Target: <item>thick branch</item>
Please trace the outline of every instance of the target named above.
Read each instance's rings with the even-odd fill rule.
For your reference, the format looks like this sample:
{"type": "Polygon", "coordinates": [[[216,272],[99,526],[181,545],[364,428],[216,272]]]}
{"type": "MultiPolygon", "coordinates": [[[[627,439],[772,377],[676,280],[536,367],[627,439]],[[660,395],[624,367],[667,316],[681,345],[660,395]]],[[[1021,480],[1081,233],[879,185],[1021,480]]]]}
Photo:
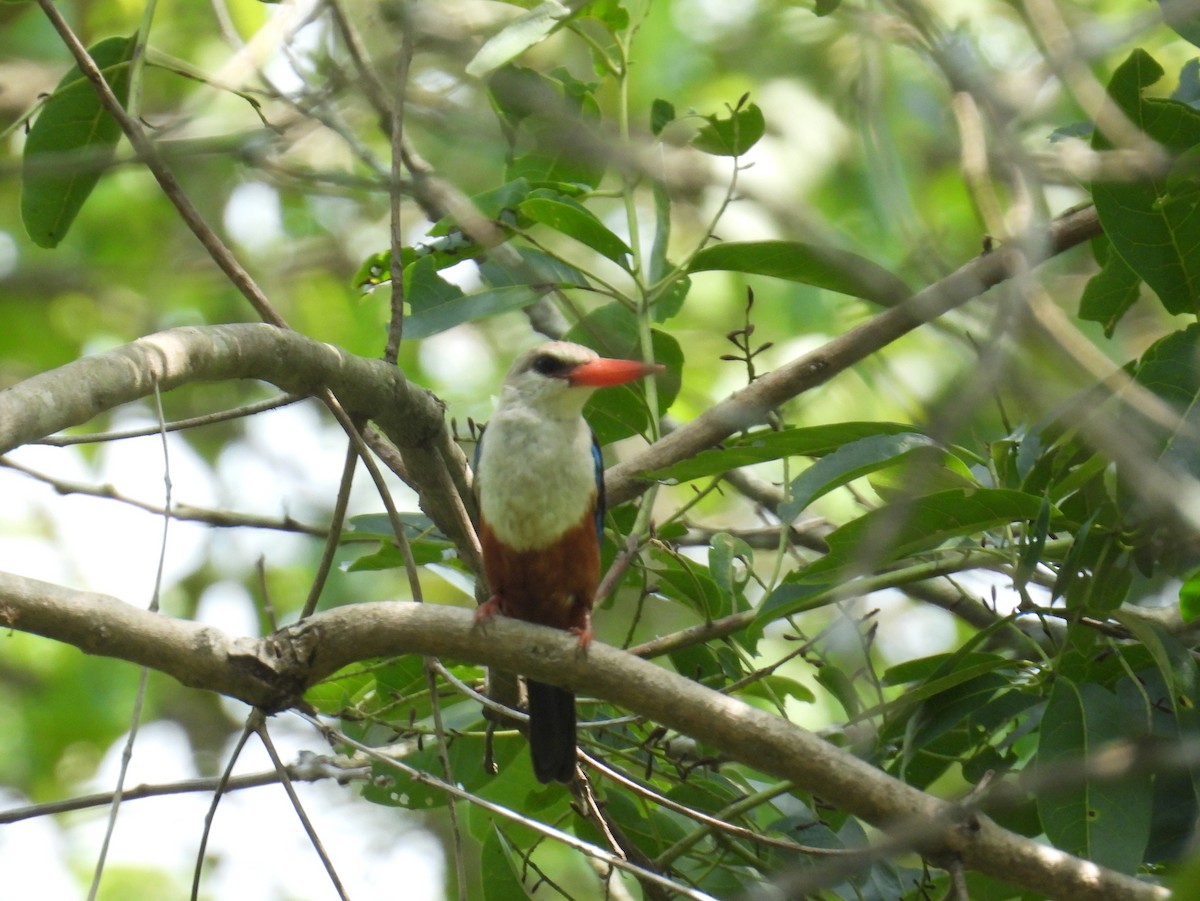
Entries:
{"type": "Polygon", "coordinates": [[[790,363],[759,378],[750,385],[707,410],[703,415],[674,431],[632,459],[610,468],[606,482],[610,503],[617,505],[639,495],[651,484],[638,476],[679,462],[717,444],[739,430],[764,422],[768,413],[794,397],[817,386],[913,330],[1037,264],[1100,234],[1100,226],[1095,210],[1091,206],[1062,216],[1042,231],[975,258],[945,278],[790,363]]]}
{"type": "Polygon", "coordinates": [[[572,635],[500,617],[479,628],[469,611],[426,604],[372,603],[345,606],[321,613],[265,639],[232,638],[210,627],[151,613],[114,599],[6,574],[0,575],[0,625],[63,641],[90,653],[120,658],[165,672],[188,686],[221,692],[272,711],[294,704],[305,687],[351,663],[370,658],[407,653],[453,657],[531,676],[611,701],[710,745],[725,755],[811,791],[874,824],[902,835],[917,830],[923,852],[960,858],[967,866],[1054,898],[1099,901],[1103,899],[1162,899],[1166,891],[1053,850],[1002,829],[984,817],[964,818],[953,806],[904,784],[797,726],[614,648],[595,643],[582,655],[572,635]]]}
{"type": "Polygon", "coordinates": [[[267,381],[292,394],[311,395],[329,388],[350,414],[369,416],[403,453],[425,510],[457,545],[467,560],[473,560],[474,538],[459,526],[463,519],[442,514],[462,506],[442,471],[445,465],[465,471],[465,459],[449,439],[441,402],[432,393],[409,382],[398,368],[378,360],[365,359],[291,331],[264,324],[233,324],[202,327],[183,327],[151,335],[105,353],[84,358],[30,378],[0,392],[0,454],[73,425],[78,425],[119,405],[152,395],[156,382],[163,391],[194,382],[247,378],[267,381]]]}

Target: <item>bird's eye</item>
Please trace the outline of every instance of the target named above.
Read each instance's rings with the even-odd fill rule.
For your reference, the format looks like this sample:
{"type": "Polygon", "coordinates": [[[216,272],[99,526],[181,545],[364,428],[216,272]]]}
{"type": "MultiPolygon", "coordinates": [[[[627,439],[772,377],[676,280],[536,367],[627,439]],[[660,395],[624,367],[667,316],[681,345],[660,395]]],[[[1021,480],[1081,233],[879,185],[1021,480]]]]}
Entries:
{"type": "Polygon", "coordinates": [[[549,354],[540,354],[533,359],[531,367],[534,371],[542,375],[549,376],[554,376],[559,375],[571,368],[571,365],[559,358],[549,354]]]}

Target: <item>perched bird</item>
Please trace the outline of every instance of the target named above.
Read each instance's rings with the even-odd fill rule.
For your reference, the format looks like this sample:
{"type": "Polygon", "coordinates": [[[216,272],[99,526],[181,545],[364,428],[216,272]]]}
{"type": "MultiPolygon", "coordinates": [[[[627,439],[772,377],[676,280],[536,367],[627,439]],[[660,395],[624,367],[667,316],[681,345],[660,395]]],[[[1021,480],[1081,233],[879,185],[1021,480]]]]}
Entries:
{"type": "MultiPolygon", "coordinates": [[[[503,384],[497,409],[489,421],[476,453],[475,482],[479,500],[482,556],[491,596],[476,612],[477,623],[499,612],[509,617],[571,631],[585,650],[592,637],[591,610],[599,578],[600,539],[605,508],[601,461],[596,441],[581,413],[587,399],[595,388],[625,383],[663,369],[660,365],[602,358],[588,348],[568,342],[548,342],[527,352],[514,363],[503,384]]],[[[576,746],[575,697],[564,689],[528,680],[529,738],[534,771],[540,782],[571,782],[575,772],[576,746]]]]}

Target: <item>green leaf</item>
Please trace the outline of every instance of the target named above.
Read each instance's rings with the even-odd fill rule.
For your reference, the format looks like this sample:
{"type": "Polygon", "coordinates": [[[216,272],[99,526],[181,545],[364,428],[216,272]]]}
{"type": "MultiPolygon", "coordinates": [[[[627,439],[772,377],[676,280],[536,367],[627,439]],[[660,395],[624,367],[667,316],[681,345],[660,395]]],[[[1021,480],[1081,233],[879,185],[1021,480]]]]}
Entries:
{"type": "Polygon", "coordinates": [[[1151,345],[1134,367],[1135,380],[1175,408],[1180,418],[1175,428],[1168,432],[1161,430],[1156,438],[1151,438],[1150,446],[1160,462],[1174,471],[1200,478],[1200,441],[1194,437],[1200,424],[1200,374],[1196,367],[1197,354],[1200,350],[1200,324],[1192,324],[1185,329],[1171,334],[1151,345]]]}
{"type": "Polygon", "coordinates": [[[528,897],[519,874],[525,870],[525,864],[520,853],[513,848],[511,843],[498,824],[493,819],[492,826],[483,842],[479,853],[481,870],[488,875],[482,881],[482,890],[485,901],[525,901],[528,897]]]}
{"type": "Polygon", "coordinates": [[[1037,759],[1038,770],[1049,781],[1037,795],[1038,813],[1047,836],[1057,848],[1078,855],[1097,864],[1128,873],[1136,872],[1149,836],[1152,790],[1150,773],[1140,772],[1120,781],[1079,780],[1079,764],[1096,754],[1105,743],[1126,736],[1127,713],[1114,695],[1095,683],[1076,684],[1060,674],[1055,680],[1042,721],[1038,742],[1037,759]],[[1070,778],[1055,778],[1056,773],[1070,778]]]}
{"type": "Polygon", "coordinates": [[[814,500],[855,479],[891,465],[914,452],[937,446],[934,440],[923,434],[908,432],[907,433],[874,435],[846,444],[819,460],[792,482],[786,502],[779,507],[778,516],[783,523],[790,523],[800,515],[814,500]]]}
{"type": "Polygon", "coordinates": [[[585,12],[586,16],[596,19],[604,23],[612,32],[619,32],[629,27],[630,19],[629,13],[624,8],[619,0],[594,0],[586,4],[585,12]]]}
{"type": "Polygon", "coordinates": [[[1110,253],[1101,271],[1091,278],[1086,286],[1081,299],[1079,317],[1084,320],[1100,323],[1103,327],[1105,336],[1111,338],[1119,321],[1138,299],[1142,280],[1118,253],[1110,253]]]}
{"type": "Polygon", "coordinates": [[[733,242],[717,244],[700,251],[690,263],[689,272],[720,270],[775,277],[861,298],[886,306],[893,306],[909,296],[912,292],[898,277],[859,255],[839,249],[795,242],[773,240],[756,242],[733,242]]]}
{"type": "Polygon", "coordinates": [[[1138,615],[1117,610],[1112,617],[1125,626],[1149,653],[1160,673],[1173,709],[1177,716],[1191,716],[1193,701],[1200,686],[1200,670],[1191,655],[1191,650],[1159,625],[1138,615]]]}
{"type": "Polygon", "coordinates": [[[833,589],[863,572],[937,547],[953,539],[968,535],[979,535],[993,528],[1019,521],[1035,521],[1042,506],[1042,499],[1012,489],[952,489],[875,509],[845,524],[826,537],[829,550],[826,556],[787,577],[763,602],[755,619],[758,625],[808,609],[816,602],[825,602],[833,589]]]}
{"type": "Polygon", "coordinates": [[[498,33],[486,41],[466,67],[466,73],[479,79],[487,76],[530,48],[541,42],[564,24],[583,4],[577,1],[567,4],[552,0],[546,0],[510,22],[498,33]]]}
{"type": "Polygon", "coordinates": [[[765,119],[757,104],[750,103],[730,111],[727,116],[712,115],[704,117],[706,123],[692,139],[692,145],[702,152],[718,156],[742,156],[765,134],[765,119]]]}
{"type": "Polygon", "coordinates": [[[532,305],[538,298],[538,293],[527,286],[514,286],[467,295],[460,293],[458,297],[449,298],[432,307],[406,317],[403,336],[407,339],[425,338],[465,323],[532,305]]]}
{"type": "MultiPolygon", "coordinates": [[[[1132,181],[1096,182],[1091,187],[1099,219],[1112,245],[1128,266],[1156,292],[1166,309],[1173,314],[1200,312],[1200,216],[1196,215],[1198,197],[1194,191],[1172,191],[1170,177],[1132,181]]],[[[1133,124],[1169,151],[1180,155],[1200,143],[1200,113],[1177,101],[1142,97],[1142,90],[1160,80],[1164,70],[1144,51],[1138,49],[1116,70],[1108,86],[1109,94],[1133,124]]],[[[1111,140],[1098,129],[1092,144],[1098,151],[1112,148],[1111,140]]]]}
{"type": "Polygon", "coordinates": [[[1195,621],[1200,615],[1200,569],[1196,569],[1187,575],[1179,589],[1180,610],[1183,620],[1188,623],[1195,621]]]}
{"type": "MultiPolygon", "coordinates": [[[[61,80],[32,127],[25,142],[21,200],[22,221],[31,239],[41,247],[53,248],[61,242],[100,178],[101,173],[113,157],[121,133],[119,125],[103,107],[92,84],[74,66],[61,80]]],[[[89,52],[119,100],[124,104],[127,98],[130,77],[129,64],[136,42],[136,36],[107,38],[89,48],[89,52]]]]}
{"type": "Polygon", "coordinates": [[[537,299],[537,291],[525,285],[504,287],[469,295],[436,274],[436,262],[429,258],[423,258],[406,268],[404,274],[405,299],[413,311],[405,319],[403,336],[407,339],[424,338],[464,323],[529,305],[537,299]]]}
{"type": "Polygon", "coordinates": [[[676,119],[676,113],[674,105],[668,101],[661,99],[655,99],[652,103],[651,109],[650,126],[652,134],[657,137],[668,124],[676,119]]]}
{"type": "Polygon", "coordinates": [[[542,197],[531,197],[520,204],[518,211],[530,219],[554,229],[580,242],[628,270],[631,251],[627,244],[603,224],[591,211],[576,203],[542,197]]]}
{"type": "Polygon", "coordinates": [[[847,444],[875,435],[914,434],[914,427],[910,424],[883,422],[845,422],[804,428],[793,428],[776,431],[767,429],[749,432],[728,440],[721,448],[703,451],[694,457],[669,467],[644,474],[647,478],[671,482],[685,482],[721,474],[730,470],[792,456],[822,457],[835,451],[847,444]]]}
{"type": "Polygon", "coordinates": [[[835,530],[826,538],[831,551],[821,563],[827,568],[831,559],[840,565],[852,563],[870,548],[869,539],[879,543],[881,536],[885,544],[872,555],[880,562],[895,560],[936,547],[954,538],[982,533],[990,529],[1015,522],[1036,520],[1042,508],[1043,500],[1015,489],[953,489],[913,499],[906,504],[894,505],[873,510],[835,530]],[[901,522],[893,522],[899,516],[901,522]]]}
{"type": "Polygon", "coordinates": [[[651,550],[651,571],[656,581],[670,590],[663,593],[672,599],[687,605],[709,621],[720,618],[733,612],[732,594],[726,595],[714,580],[708,568],[680,554],[656,547],[651,550]]]}

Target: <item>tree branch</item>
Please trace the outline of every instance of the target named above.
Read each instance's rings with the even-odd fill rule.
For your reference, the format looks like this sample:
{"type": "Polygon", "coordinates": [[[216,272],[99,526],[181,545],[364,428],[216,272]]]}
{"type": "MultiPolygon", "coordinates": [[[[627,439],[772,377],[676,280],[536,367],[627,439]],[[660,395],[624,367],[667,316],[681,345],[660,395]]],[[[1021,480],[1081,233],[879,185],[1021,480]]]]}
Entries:
{"type": "Polygon", "coordinates": [[[0,625],[69,643],[85,651],[152,667],[190,686],[233,696],[270,712],[296,705],[307,687],[354,661],[406,653],[452,657],[515,672],[608,700],[716,748],[720,753],[811,791],[895,835],[919,835],[918,850],[941,859],[959,859],[967,866],[1054,898],[1083,901],[1118,898],[1150,901],[1167,897],[1166,891],[1041,845],[905,784],[789,722],[597,641],[582,655],[573,635],[500,617],[479,628],[468,610],[413,603],[363,603],[328,610],[262,639],[229,636],[209,626],[150,613],[114,598],[0,573],[0,625]]]}
{"type": "Polygon", "coordinates": [[[413,487],[418,491],[422,507],[457,546],[467,562],[475,559],[476,542],[464,515],[452,515],[463,508],[453,481],[445,477],[446,468],[456,467],[465,483],[466,460],[448,435],[442,403],[432,393],[408,381],[399,369],[382,361],[362,358],[294,332],[261,323],[177,328],[146,337],[103,354],[82,358],[0,391],[0,454],[91,418],[110,409],[152,394],[156,383],[165,391],[193,382],[259,378],[293,394],[316,395],[328,388],[351,415],[369,416],[404,455],[413,487]]]}
{"type": "Polygon", "coordinates": [[[651,483],[639,475],[682,461],[748,427],[764,422],[768,413],[794,397],[817,386],[923,324],[980,295],[992,287],[1101,233],[1095,208],[1089,207],[1064,214],[1047,227],[970,261],[948,276],[915,294],[911,298],[840,335],[819,348],[762,377],[652,445],[636,457],[610,468],[606,477],[607,496],[612,505],[623,503],[643,493],[651,483]]]}

